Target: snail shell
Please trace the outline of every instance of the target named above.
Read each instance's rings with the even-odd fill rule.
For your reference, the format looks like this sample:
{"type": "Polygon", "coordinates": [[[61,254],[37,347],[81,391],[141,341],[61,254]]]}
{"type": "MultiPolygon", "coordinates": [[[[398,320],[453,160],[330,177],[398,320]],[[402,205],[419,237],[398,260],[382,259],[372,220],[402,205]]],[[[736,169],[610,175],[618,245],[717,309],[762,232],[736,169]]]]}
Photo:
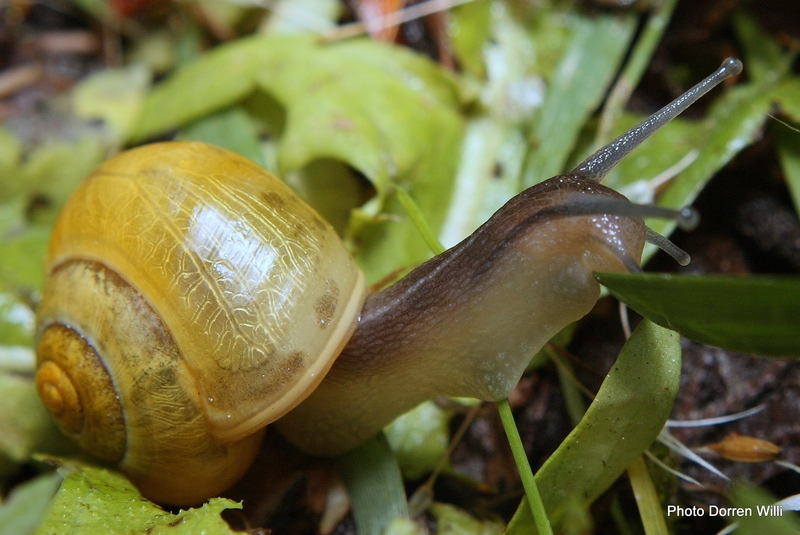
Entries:
{"type": "Polygon", "coordinates": [[[97,457],[120,466],[151,499],[187,504],[217,493],[239,478],[256,453],[262,428],[299,404],[317,386],[352,333],[364,299],[364,278],[332,228],[278,179],[235,153],[200,143],[181,142],[149,145],[123,153],[100,166],[71,197],[54,229],[46,264],[47,285],[37,314],[39,371],[36,385],[45,404],[66,432],[97,457]],[[185,480],[196,475],[197,485],[185,480]]]}

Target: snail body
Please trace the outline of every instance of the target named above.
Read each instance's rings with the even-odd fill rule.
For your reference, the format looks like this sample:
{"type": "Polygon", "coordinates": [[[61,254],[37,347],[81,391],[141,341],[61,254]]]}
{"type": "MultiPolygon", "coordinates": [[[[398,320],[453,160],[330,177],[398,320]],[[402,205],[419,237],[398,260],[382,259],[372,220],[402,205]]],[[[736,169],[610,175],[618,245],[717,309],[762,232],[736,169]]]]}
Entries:
{"type": "Polygon", "coordinates": [[[238,479],[255,456],[265,425],[274,421],[288,439],[312,454],[335,455],[360,444],[399,414],[435,395],[469,396],[492,401],[509,395],[532,355],[556,332],[589,312],[600,293],[593,271],[637,271],[648,232],[642,217],[666,215],[658,209],[638,206],[598,182],[622,157],[721,80],[742,70],[739,61],[729,59],[717,72],[662,111],[591,156],[574,170],[520,193],[462,243],[419,266],[396,284],[365,298],[363,276],[330,226],[278,179],[236,154],[200,143],[177,142],[148,145],[121,154],[98,167],[69,200],[54,229],[46,266],[47,282],[37,314],[38,388],[43,401],[63,429],[97,457],[120,467],[149,498],[165,503],[188,504],[216,495],[238,479]]]}

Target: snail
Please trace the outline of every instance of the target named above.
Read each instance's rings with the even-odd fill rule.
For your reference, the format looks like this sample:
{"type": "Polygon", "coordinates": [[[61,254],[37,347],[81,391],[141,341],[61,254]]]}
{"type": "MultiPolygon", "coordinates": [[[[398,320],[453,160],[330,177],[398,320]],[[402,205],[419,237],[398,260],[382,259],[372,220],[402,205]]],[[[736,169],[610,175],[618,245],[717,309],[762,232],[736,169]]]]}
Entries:
{"type": "Polygon", "coordinates": [[[554,333],[588,313],[600,294],[593,271],[637,271],[646,238],[686,262],[680,250],[644,226],[643,216],[674,217],[689,224],[693,214],[633,204],[599,182],[626,154],[722,80],[741,71],[741,62],[728,58],[716,72],[637,127],[602,148],[569,173],[554,177],[515,196],[466,240],[424,263],[387,289],[366,296],[364,278],[333,229],[280,180],[244,158],[219,148],[192,142],[155,143],[126,151],[99,166],[71,196],[55,225],[46,260],[46,284],[37,312],[37,386],[41,399],[63,430],[96,458],[119,467],[151,500],[173,504],[191,504],[221,493],[246,471],[259,447],[265,425],[274,421],[284,436],[310,454],[336,455],[360,444],[401,413],[436,395],[467,396],[491,401],[505,397],[515,387],[529,359],[554,333]]]}

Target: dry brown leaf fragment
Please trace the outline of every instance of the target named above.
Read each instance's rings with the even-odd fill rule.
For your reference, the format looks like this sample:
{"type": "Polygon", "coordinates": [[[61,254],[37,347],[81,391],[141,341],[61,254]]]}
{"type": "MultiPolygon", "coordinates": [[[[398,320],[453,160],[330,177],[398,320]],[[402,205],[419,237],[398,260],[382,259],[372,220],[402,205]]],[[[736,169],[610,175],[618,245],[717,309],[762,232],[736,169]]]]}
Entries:
{"type": "Polygon", "coordinates": [[[779,456],[782,451],[780,447],[768,441],[749,436],[742,435],[735,433],[731,433],[719,442],[711,444],[705,446],[705,449],[713,451],[722,457],[729,460],[743,462],[763,462],[773,460],[779,456]]]}

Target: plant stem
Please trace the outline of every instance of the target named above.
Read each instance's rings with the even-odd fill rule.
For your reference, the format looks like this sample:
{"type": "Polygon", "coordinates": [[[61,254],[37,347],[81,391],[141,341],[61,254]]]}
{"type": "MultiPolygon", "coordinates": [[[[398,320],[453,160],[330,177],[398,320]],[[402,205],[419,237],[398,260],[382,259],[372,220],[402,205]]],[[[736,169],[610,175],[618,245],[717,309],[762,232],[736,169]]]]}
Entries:
{"type": "Polygon", "coordinates": [[[497,402],[498,410],[518,469],[537,530],[540,535],[552,535],[553,533],[534,477],[517,428],[507,397],[497,402]]]}

